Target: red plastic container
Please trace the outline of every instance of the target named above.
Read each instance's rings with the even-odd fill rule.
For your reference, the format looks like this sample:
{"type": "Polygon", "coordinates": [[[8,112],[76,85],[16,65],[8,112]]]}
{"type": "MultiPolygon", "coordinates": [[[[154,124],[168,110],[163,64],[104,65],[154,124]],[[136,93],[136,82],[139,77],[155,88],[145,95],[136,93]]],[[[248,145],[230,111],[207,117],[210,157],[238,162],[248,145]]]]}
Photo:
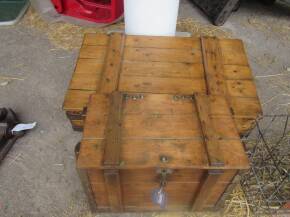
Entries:
{"type": "Polygon", "coordinates": [[[124,11],[124,0],[51,0],[55,7],[58,13],[94,22],[101,23],[111,23],[113,22],[123,15],[124,11]]]}

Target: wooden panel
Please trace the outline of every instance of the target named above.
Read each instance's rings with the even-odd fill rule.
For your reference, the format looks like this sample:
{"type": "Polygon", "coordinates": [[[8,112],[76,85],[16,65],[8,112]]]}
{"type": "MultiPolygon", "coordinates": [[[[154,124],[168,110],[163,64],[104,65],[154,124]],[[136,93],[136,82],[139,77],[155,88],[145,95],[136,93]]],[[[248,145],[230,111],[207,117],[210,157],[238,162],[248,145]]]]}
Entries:
{"type": "Polygon", "coordinates": [[[171,115],[175,115],[179,114],[181,115],[192,114],[196,114],[196,108],[192,104],[192,98],[184,99],[176,99],[176,97],[172,95],[164,94],[142,94],[143,99],[137,100],[133,100],[132,98],[137,95],[133,93],[131,94],[127,94],[126,103],[123,110],[124,114],[133,114],[137,115],[146,114],[158,115],[156,114],[171,115]]]}
{"type": "Polygon", "coordinates": [[[237,173],[237,171],[224,171],[222,175],[219,176],[216,183],[213,187],[214,187],[211,192],[209,192],[205,201],[204,202],[204,208],[214,207],[218,201],[229,185],[229,184],[234,177],[237,173]],[[226,180],[226,182],[221,181],[223,180],[226,180]]]}
{"type": "Polygon", "coordinates": [[[95,212],[97,211],[96,200],[97,199],[98,199],[97,201],[99,202],[99,198],[95,198],[95,192],[91,185],[91,183],[87,173],[86,170],[78,169],[77,170],[78,174],[82,183],[84,190],[88,198],[88,201],[90,205],[91,211],[95,212]]]}
{"type": "MultiPolygon", "coordinates": [[[[96,168],[100,166],[102,164],[103,160],[103,156],[104,150],[103,141],[101,140],[92,139],[86,140],[82,139],[81,147],[78,160],[77,161],[77,167],[79,168],[83,168],[87,169],[91,168],[96,168]]],[[[91,172],[90,174],[92,175],[89,175],[95,178],[90,182],[102,182],[100,180],[96,181],[96,176],[100,178],[100,174],[95,172],[91,172]]]]}
{"type": "Polygon", "coordinates": [[[127,61],[133,61],[150,62],[154,61],[161,62],[170,62],[189,63],[201,63],[202,61],[201,54],[200,50],[184,49],[169,49],[147,48],[133,48],[127,47],[125,50],[124,56],[124,60],[127,61]]]}
{"type": "Polygon", "coordinates": [[[204,144],[206,148],[210,165],[211,166],[224,166],[224,158],[220,150],[220,147],[218,141],[217,143],[217,138],[219,138],[219,134],[216,132],[216,128],[213,126],[213,122],[210,116],[210,109],[208,105],[210,104],[209,97],[202,95],[196,95],[195,97],[196,101],[196,105],[198,113],[198,116],[201,124],[202,134],[204,138],[204,144]]]}
{"type": "MultiPolygon", "coordinates": [[[[169,161],[166,165],[172,167],[205,168],[209,168],[206,149],[202,141],[203,135],[194,103],[190,98],[176,100],[174,96],[163,94],[150,95],[144,94],[142,98],[134,100],[130,94],[126,96],[126,102],[123,106],[123,114],[121,138],[120,168],[141,168],[159,165],[164,165],[160,161],[160,157],[164,155],[168,157],[169,161]],[[147,153],[149,149],[153,152],[147,153]]],[[[215,167],[219,166],[220,161],[224,163],[223,168],[229,168],[243,169],[248,168],[248,161],[244,151],[244,148],[240,141],[239,135],[235,127],[235,123],[231,116],[231,112],[224,97],[211,96],[202,104],[207,105],[198,108],[204,112],[204,107],[208,109],[204,114],[202,118],[203,125],[208,117],[211,122],[205,130],[206,134],[212,131],[211,135],[206,135],[208,148],[212,145],[213,149],[218,149],[218,151],[213,151],[211,156],[213,162],[210,166],[215,167]],[[217,163],[214,159],[218,159],[217,163]]],[[[102,168],[99,159],[104,149],[102,144],[100,148],[101,141],[104,137],[105,126],[107,122],[109,105],[108,97],[100,95],[94,95],[88,112],[86,126],[84,132],[83,146],[86,151],[94,154],[84,154],[83,157],[87,158],[82,166],[102,168]],[[95,155],[98,160],[92,158],[95,155]]]]}
{"type": "Polygon", "coordinates": [[[152,204],[145,204],[145,203],[138,206],[125,206],[125,212],[174,212],[187,211],[191,208],[189,206],[183,205],[173,205],[167,206],[166,211],[163,211],[165,210],[159,207],[161,206],[155,206],[157,205],[152,206],[152,204]]]}
{"type": "Polygon", "coordinates": [[[167,78],[149,77],[129,76],[131,77],[121,75],[119,87],[119,91],[136,92],[154,93],[183,94],[191,94],[196,92],[199,93],[206,93],[206,87],[204,79],[199,79],[177,78],[167,78]]]}
{"type": "Polygon", "coordinates": [[[223,74],[223,68],[221,56],[221,52],[219,44],[219,40],[216,38],[201,38],[202,50],[204,63],[204,67],[206,75],[206,80],[207,84],[208,94],[217,95],[226,95],[226,87],[225,80],[223,74]]]}
{"type": "Polygon", "coordinates": [[[244,146],[243,145],[240,140],[228,139],[230,140],[225,140],[219,141],[220,149],[221,152],[224,157],[225,161],[224,160],[225,164],[224,169],[237,169],[246,170],[250,168],[248,158],[245,152],[244,146]]]}
{"type": "Polygon", "coordinates": [[[107,51],[107,47],[101,46],[91,46],[83,45],[81,49],[80,50],[79,58],[88,58],[97,59],[101,61],[104,61],[107,51]]]}
{"type": "Polygon", "coordinates": [[[226,116],[230,117],[232,114],[230,109],[229,109],[227,101],[225,97],[221,96],[208,96],[208,105],[207,103],[208,110],[210,117],[215,117],[226,116]]]}
{"type": "Polygon", "coordinates": [[[97,88],[97,86],[100,82],[101,70],[102,72],[103,63],[95,59],[79,59],[69,88],[71,89],[80,90],[91,90],[95,91],[97,88]]]}
{"type": "Polygon", "coordinates": [[[226,83],[228,89],[228,93],[230,96],[237,97],[235,96],[242,97],[252,97],[257,98],[256,86],[255,85],[253,81],[245,80],[228,80],[226,83]]]}
{"type": "Polygon", "coordinates": [[[125,36],[121,34],[112,34],[110,39],[110,43],[108,49],[108,54],[106,60],[104,71],[103,78],[100,91],[103,93],[111,93],[117,89],[119,81],[119,75],[121,68],[123,56],[124,48],[124,44],[125,36]]]}
{"type": "Polygon", "coordinates": [[[84,125],[84,121],[82,120],[71,120],[71,122],[73,126],[73,127],[78,128],[82,128],[84,125]]]}
{"type": "MultiPolygon", "coordinates": [[[[219,107],[219,109],[224,109],[226,112],[219,112],[219,115],[210,113],[213,111],[217,111],[216,104],[210,104],[212,102],[208,96],[202,95],[196,95],[196,102],[203,132],[205,140],[205,143],[209,157],[210,165],[215,167],[216,166],[220,166],[224,168],[233,168],[246,169],[249,167],[249,163],[242,143],[241,143],[238,131],[237,131],[235,123],[233,119],[229,114],[230,112],[229,108],[225,107],[219,107]]],[[[211,98],[221,98],[223,97],[211,96],[211,98]]]]}
{"type": "Polygon", "coordinates": [[[89,91],[73,90],[69,90],[66,95],[63,107],[64,110],[69,111],[83,111],[84,107],[86,107],[88,103],[90,95],[96,92],[94,91],[89,91]]]}
{"type": "Polygon", "coordinates": [[[205,148],[201,141],[197,140],[173,140],[159,139],[152,140],[146,139],[148,140],[123,140],[121,152],[121,162],[122,168],[136,168],[165,167],[178,169],[183,168],[208,168],[208,162],[205,148]],[[164,163],[160,160],[161,156],[166,156],[168,162],[164,163]]]}
{"type": "MultiPolygon", "coordinates": [[[[208,168],[208,162],[205,148],[202,142],[198,140],[123,140],[121,145],[120,162],[120,168],[124,169],[137,168],[144,168],[160,166],[164,166],[177,169],[184,168],[208,168]],[[160,160],[161,155],[168,157],[168,162],[164,164],[160,160]],[[149,153],[148,150],[152,150],[149,153]]],[[[101,140],[83,140],[78,165],[79,168],[102,168],[104,147],[101,140]]]]}
{"type": "MultiPolygon", "coordinates": [[[[159,188],[159,182],[153,183],[148,183],[143,182],[139,183],[135,183],[125,184],[123,185],[124,201],[125,206],[143,207],[153,207],[157,210],[160,210],[160,207],[152,202],[151,195],[153,190],[159,188]]],[[[169,182],[165,189],[168,197],[167,206],[169,210],[171,206],[190,206],[192,202],[194,195],[199,187],[198,183],[171,183],[169,182]]]]}
{"type": "Polygon", "coordinates": [[[239,130],[240,135],[244,135],[248,132],[255,127],[256,121],[255,123],[255,119],[247,118],[249,119],[245,118],[235,118],[235,122],[238,132],[239,130]]]}
{"type": "MultiPolygon", "coordinates": [[[[95,212],[97,209],[95,201],[94,194],[93,189],[92,191],[91,181],[89,177],[88,171],[86,170],[81,169],[77,168],[77,171],[83,186],[84,190],[87,195],[89,201],[88,201],[90,205],[91,210],[95,212]]],[[[80,144],[77,144],[76,148],[75,153],[76,160],[78,160],[79,156],[79,152],[80,144]]]]}
{"type": "Polygon", "coordinates": [[[242,65],[247,66],[249,65],[248,62],[244,47],[242,41],[237,39],[221,39],[223,40],[219,40],[220,45],[222,54],[222,62],[227,65],[242,65]]]}
{"type": "Polygon", "coordinates": [[[251,70],[248,66],[232,65],[225,65],[223,66],[224,70],[224,73],[225,79],[232,80],[252,80],[253,78],[251,70]]]}
{"type": "Polygon", "coordinates": [[[198,193],[197,192],[195,199],[194,197],[194,202],[192,208],[192,210],[197,211],[202,211],[204,208],[206,204],[209,197],[212,196],[214,197],[213,200],[216,200],[216,195],[213,194],[214,190],[215,190],[215,186],[221,176],[221,174],[220,172],[212,173],[208,172],[204,177],[202,182],[199,186],[198,193]]]}
{"type": "Polygon", "coordinates": [[[84,129],[83,138],[86,139],[103,139],[109,111],[109,108],[110,102],[108,97],[104,95],[100,94],[93,94],[91,98],[87,113],[86,120],[86,124],[84,129]]]}
{"type": "Polygon", "coordinates": [[[163,48],[170,49],[199,49],[200,51],[200,42],[197,38],[185,37],[174,37],[144,36],[128,36],[126,42],[126,46],[128,47],[143,48],[154,48],[165,49],[163,48]]]}
{"type": "Polygon", "coordinates": [[[158,62],[132,62],[126,61],[123,63],[122,70],[122,76],[127,77],[125,76],[147,77],[168,78],[204,78],[204,72],[203,65],[200,63],[195,64],[189,63],[180,63],[158,62]]]}
{"type": "Polygon", "coordinates": [[[122,137],[125,138],[176,138],[174,139],[181,138],[190,138],[197,137],[201,136],[200,126],[198,122],[198,118],[196,114],[182,115],[165,115],[161,114],[143,115],[139,115],[131,114],[129,115],[125,115],[123,120],[123,124],[122,137]]]}
{"type": "MultiPolygon", "coordinates": [[[[157,174],[157,169],[150,169],[144,168],[146,169],[130,170],[121,170],[121,175],[122,183],[127,184],[125,183],[152,182],[159,182],[160,180],[160,176],[161,175],[157,174]]],[[[168,176],[167,181],[173,184],[174,183],[199,183],[202,175],[204,171],[197,169],[196,170],[190,169],[176,169],[168,176]]]]}
{"type": "MultiPolygon", "coordinates": [[[[152,182],[159,182],[160,180],[160,176],[157,172],[156,168],[150,169],[152,168],[147,168],[143,169],[126,169],[120,170],[120,174],[122,182],[122,183],[127,184],[125,183],[152,182]]],[[[187,169],[181,168],[183,169],[176,169],[168,176],[167,181],[171,183],[199,183],[201,179],[204,172],[204,170],[196,169],[187,169]]],[[[90,169],[88,169],[87,172],[91,183],[96,184],[100,183],[100,184],[104,183],[104,179],[102,170],[90,169]]],[[[226,180],[221,183],[229,183],[226,180]]]]}
{"type": "Polygon", "coordinates": [[[102,46],[106,46],[108,43],[109,37],[110,36],[106,34],[102,34],[88,33],[84,35],[83,45],[89,45],[102,46]]]}
{"type": "Polygon", "coordinates": [[[110,210],[115,212],[119,212],[123,211],[123,201],[121,188],[121,184],[119,172],[118,170],[105,170],[104,173],[105,180],[107,193],[108,194],[108,198],[110,209],[110,210]]]}
{"type": "Polygon", "coordinates": [[[259,114],[262,114],[262,109],[258,99],[256,98],[247,98],[235,97],[231,97],[233,98],[229,98],[229,104],[232,109],[233,115],[238,118],[241,117],[247,118],[251,118],[256,119],[259,114]]]}
{"type": "Polygon", "coordinates": [[[120,159],[121,139],[121,132],[122,116],[123,110],[122,112],[123,102],[123,94],[122,94],[118,92],[114,92],[110,97],[110,109],[105,131],[104,148],[104,160],[103,164],[106,166],[115,166],[120,164],[120,159]]]}
{"type": "MultiPolygon", "coordinates": [[[[144,169],[136,169],[120,170],[120,174],[122,182],[122,183],[126,184],[127,183],[150,182],[159,182],[160,180],[160,176],[157,172],[157,169],[146,168],[144,169]]],[[[176,169],[168,176],[167,181],[171,183],[199,183],[201,179],[204,172],[204,170],[196,169],[176,169]]],[[[100,184],[104,183],[104,179],[103,175],[102,170],[88,169],[87,172],[91,183],[96,184],[100,183],[100,184]]],[[[221,183],[229,183],[225,181],[221,183]]]]}
{"type": "Polygon", "coordinates": [[[108,209],[108,211],[110,210],[109,205],[108,195],[106,189],[105,183],[92,183],[92,188],[94,195],[96,206],[97,204],[98,211],[104,209],[108,209]]]}

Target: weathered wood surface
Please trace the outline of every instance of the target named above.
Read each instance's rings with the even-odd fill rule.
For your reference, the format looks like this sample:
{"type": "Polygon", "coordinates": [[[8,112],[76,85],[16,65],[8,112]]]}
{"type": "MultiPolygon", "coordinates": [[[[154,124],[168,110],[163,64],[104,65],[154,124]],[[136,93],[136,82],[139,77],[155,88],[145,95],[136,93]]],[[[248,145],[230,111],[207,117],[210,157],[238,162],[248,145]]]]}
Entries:
{"type": "Polygon", "coordinates": [[[89,103],[81,148],[77,164],[79,169],[86,170],[95,196],[96,203],[101,210],[114,211],[152,211],[161,209],[152,203],[151,192],[159,186],[159,176],[156,171],[157,168],[173,169],[173,173],[169,176],[165,190],[168,195],[168,204],[165,210],[199,210],[214,207],[237,172],[237,171],[249,168],[248,160],[241,142],[225,97],[221,96],[210,96],[198,94],[194,98],[191,94],[185,96],[168,94],[132,93],[114,93],[110,96],[102,94],[93,94],[89,103]],[[160,160],[161,156],[165,156],[167,159],[166,163],[160,160]]]}
{"type": "MultiPolygon", "coordinates": [[[[257,94],[255,85],[242,41],[233,39],[166,37],[126,36],[119,33],[115,33],[111,35],[97,34],[86,34],[84,40],[80,53],[76,68],[67,93],[64,104],[64,109],[68,114],[73,113],[80,113],[79,121],[83,119],[82,111],[88,104],[89,96],[93,93],[110,93],[114,91],[154,93],[177,94],[181,95],[188,94],[199,93],[222,94],[226,97],[231,110],[234,115],[234,119],[240,134],[247,132],[252,127],[253,121],[261,112],[261,106],[257,94]]],[[[77,117],[76,115],[74,119],[74,124],[77,117]]]]}

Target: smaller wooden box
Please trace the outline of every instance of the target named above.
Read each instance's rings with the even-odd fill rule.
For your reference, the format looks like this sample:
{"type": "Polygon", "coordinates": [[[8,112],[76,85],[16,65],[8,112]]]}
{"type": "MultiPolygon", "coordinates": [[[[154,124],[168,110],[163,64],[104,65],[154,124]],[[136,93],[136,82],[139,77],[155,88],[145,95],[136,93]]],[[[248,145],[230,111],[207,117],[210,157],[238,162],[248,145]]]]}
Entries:
{"type": "Polygon", "coordinates": [[[85,188],[95,209],[99,211],[111,211],[115,212],[172,210],[177,211],[201,210],[215,207],[217,203],[239,170],[249,169],[248,160],[231,112],[224,96],[209,96],[201,94],[189,95],[156,94],[144,93],[126,93],[114,92],[108,95],[97,94],[92,95],[89,103],[85,125],[83,138],[77,158],[77,166],[83,179],[85,188]],[[164,187],[167,197],[167,202],[164,210],[152,200],[152,192],[160,187],[161,183],[165,183],[164,187]]]}

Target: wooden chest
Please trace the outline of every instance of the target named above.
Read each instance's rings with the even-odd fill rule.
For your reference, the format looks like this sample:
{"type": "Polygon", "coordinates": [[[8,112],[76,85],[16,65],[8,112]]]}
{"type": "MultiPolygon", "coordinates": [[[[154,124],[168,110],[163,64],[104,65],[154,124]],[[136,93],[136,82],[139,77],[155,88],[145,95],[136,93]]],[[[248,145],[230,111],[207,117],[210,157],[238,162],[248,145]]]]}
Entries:
{"type": "Polygon", "coordinates": [[[202,210],[214,207],[239,170],[249,169],[249,164],[233,116],[226,97],[214,95],[210,96],[201,94],[189,95],[114,92],[108,95],[102,94],[93,94],[89,102],[83,137],[77,157],[77,166],[83,179],[84,184],[94,208],[99,211],[111,211],[115,212],[173,210],[177,211],[186,210],[202,210]],[[154,193],[162,185],[166,200],[165,206],[161,208],[152,197],[154,193]]]}
{"type": "Polygon", "coordinates": [[[242,42],[240,40],[209,38],[169,37],[128,36],[118,33],[109,35],[101,34],[87,34],[84,39],[75,71],[65,98],[64,108],[75,129],[83,130],[85,114],[90,95],[96,93],[111,93],[115,91],[128,92],[156,93],[184,95],[198,93],[225,96],[239,133],[243,134],[252,128],[254,121],[261,112],[261,108],[252,75],[242,42]]]}

